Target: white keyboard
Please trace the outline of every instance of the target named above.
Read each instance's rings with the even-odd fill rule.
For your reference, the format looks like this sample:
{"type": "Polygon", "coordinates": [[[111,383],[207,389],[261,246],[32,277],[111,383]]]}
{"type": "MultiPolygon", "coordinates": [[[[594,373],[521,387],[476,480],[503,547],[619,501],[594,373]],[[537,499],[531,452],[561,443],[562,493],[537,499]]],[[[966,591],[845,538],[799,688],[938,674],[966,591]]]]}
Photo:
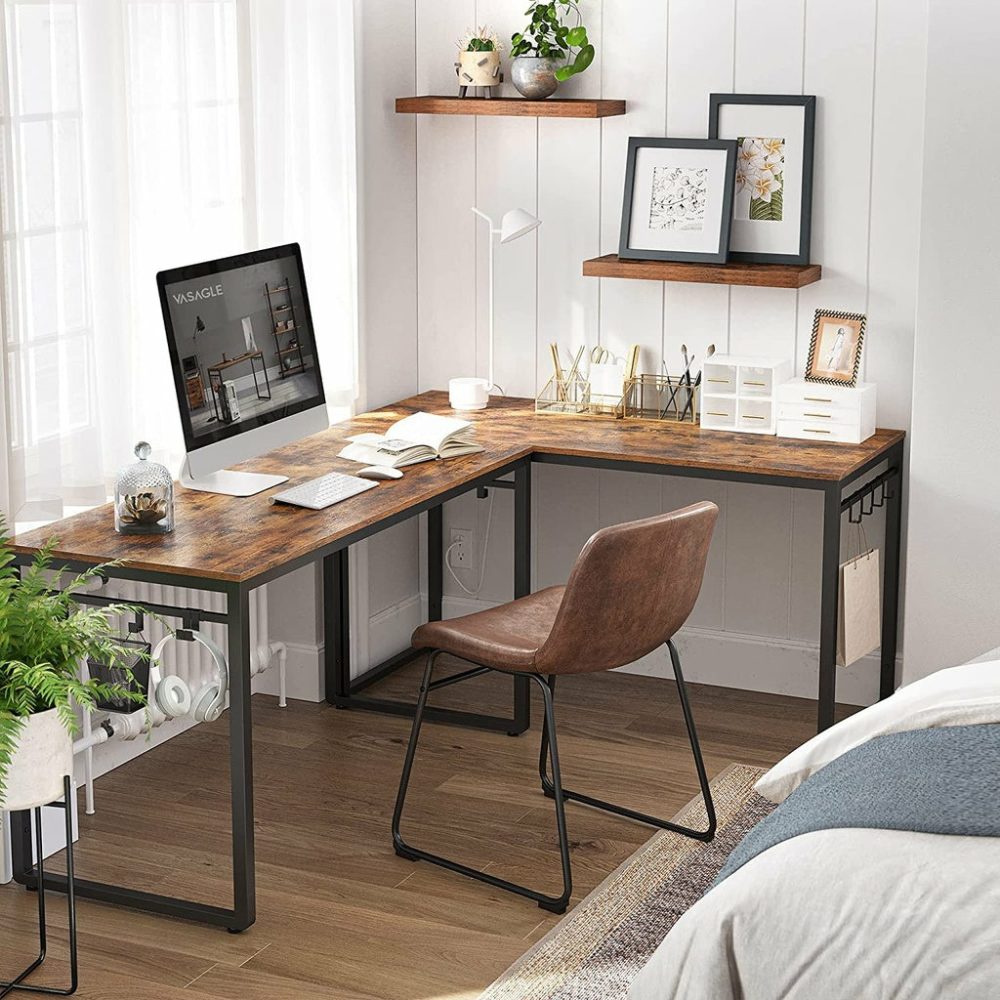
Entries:
{"type": "Polygon", "coordinates": [[[331,473],[299,485],[270,497],[270,504],[283,503],[317,510],[321,510],[377,486],[377,482],[339,473],[331,473]]]}

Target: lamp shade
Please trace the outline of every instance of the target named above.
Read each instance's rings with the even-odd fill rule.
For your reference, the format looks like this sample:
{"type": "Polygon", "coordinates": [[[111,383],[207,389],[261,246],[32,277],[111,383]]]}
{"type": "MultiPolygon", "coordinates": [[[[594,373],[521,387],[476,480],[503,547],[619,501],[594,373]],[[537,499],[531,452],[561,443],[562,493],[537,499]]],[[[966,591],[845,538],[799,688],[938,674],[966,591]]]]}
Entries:
{"type": "Polygon", "coordinates": [[[508,243],[522,236],[535,229],[541,224],[539,219],[522,209],[514,208],[505,213],[501,221],[500,238],[500,243],[508,243]]]}

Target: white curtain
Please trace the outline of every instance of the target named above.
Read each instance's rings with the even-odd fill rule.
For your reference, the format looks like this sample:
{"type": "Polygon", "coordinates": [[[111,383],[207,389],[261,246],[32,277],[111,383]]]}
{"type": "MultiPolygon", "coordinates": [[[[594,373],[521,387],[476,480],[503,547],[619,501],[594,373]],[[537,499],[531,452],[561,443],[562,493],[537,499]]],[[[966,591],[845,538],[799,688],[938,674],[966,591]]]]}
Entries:
{"type": "Polygon", "coordinates": [[[353,4],[345,0],[3,0],[2,132],[3,382],[7,421],[6,481],[0,488],[8,520],[36,523],[106,499],[115,475],[139,438],[152,442],[155,456],[178,469],[183,445],[155,279],[158,270],[287,242],[301,243],[327,397],[335,416],[345,412],[356,396],[356,271],[353,4]]]}

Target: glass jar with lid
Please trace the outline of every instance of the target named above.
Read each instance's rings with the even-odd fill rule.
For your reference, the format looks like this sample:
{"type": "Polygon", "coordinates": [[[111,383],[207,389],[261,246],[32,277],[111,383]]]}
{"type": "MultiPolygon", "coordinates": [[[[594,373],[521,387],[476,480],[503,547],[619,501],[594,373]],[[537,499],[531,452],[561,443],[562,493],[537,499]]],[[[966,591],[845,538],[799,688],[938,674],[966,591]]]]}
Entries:
{"type": "Polygon", "coordinates": [[[172,531],[174,522],[173,479],[168,469],[161,464],[148,460],[152,450],[147,442],[140,441],[134,449],[139,461],[122,468],[117,480],[115,495],[115,527],[118,532],[126,534],[164,534],[172,531]]]}

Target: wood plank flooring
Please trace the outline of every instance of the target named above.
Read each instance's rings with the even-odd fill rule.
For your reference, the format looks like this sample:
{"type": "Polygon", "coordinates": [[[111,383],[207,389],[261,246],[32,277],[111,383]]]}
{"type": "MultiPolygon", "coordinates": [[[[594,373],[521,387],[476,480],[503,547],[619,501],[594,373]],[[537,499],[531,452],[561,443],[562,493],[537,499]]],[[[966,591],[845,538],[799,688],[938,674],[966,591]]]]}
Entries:
{"type": "MultiPolygon", "coordinates": [[[[79,902],[81,988],[83,1000],[319,1000],[464,1000],[478,993],[559,919],[528,902],[425,864],[411,864],[392,853],[389,825],[410,720],[295,702],[282,711],[269,696],[254,698],[258,922],[242,935],[84,901],[79,902]]],[[[198,727],[98,781],[96,816],[83,818],[77,858],[79,875],[227,905],[231,902],[226,716],[219,723],[198,727]]],[[[424,728],[403,826],[411,842],[502,875],[556,890],[559,876],[553,805],[539,791],[536,769],[541,705],[536,699],[533,732],[519,738],[430,724],[424,728]]],[[[673,684],[620,673],[561,678],[557,706],[565,784],[669,817],[698,792],[673,684]]],[[[691,696],[710,776],[734,761],[767,765],[812,735],[816,708],[810,701],[694,685],[691,696]]],[[[568,812],[576,903],[652,834],[648,828],[571,804],[568,812]]],[[[23,967],[34,951],[35,897],[16,886],[0,887],[0,980],[23,967]]],[[[510,679],[493,675],[441,690],[433,703],[499,713],[509,708],[510,679]]],[[[61,897],[50,896],[51,957],[43,983],[62,973],[66,919],[61,897]]],[[[420,664],[413,664],[372,690],[412,698],[420,664]]]]}

